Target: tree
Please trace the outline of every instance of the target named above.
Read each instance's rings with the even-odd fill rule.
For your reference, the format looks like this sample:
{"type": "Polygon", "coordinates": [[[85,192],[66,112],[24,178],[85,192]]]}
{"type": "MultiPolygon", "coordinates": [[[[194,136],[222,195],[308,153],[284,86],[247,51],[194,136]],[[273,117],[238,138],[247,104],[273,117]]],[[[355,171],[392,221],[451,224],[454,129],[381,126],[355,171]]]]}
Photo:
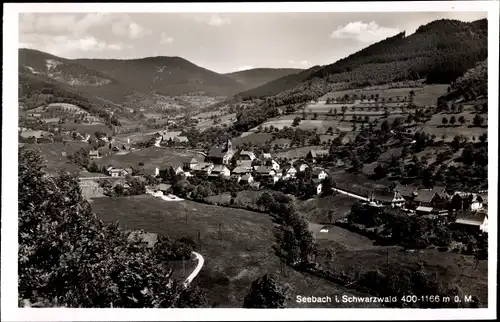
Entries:
{"type": "Polygon", "coordinates": [[[89,165],[89,155],[90,149],[88,148],[82,148],[77,151],[68,157],[70,161],[85,168],[89,165]]]}
{"type": "Polygon", "coordinates": [[[478,114],[476,114],[473,120],[473,122],[474,126],[479,127],[481,127],[484,121],[484,118],[482,117],[478,114]]]}
{"type": "Polygon", "coordinates": [[[99,172],[99,167],[95,161],[91,161],[93,162],[88,166],[88,171],[91,172],[99,172]]]}
{"type": "Polygon", "coordinates": [[[442,123],[445,127],[448,123],[448,119],[445,117],[443,117],[442,119],[442,123]]]}
{"type": "Polygon", "coordinates": [[[178,303],[178,296],[184,287],[172,279],[168,263],[158,257],[154,249],[147,247],[144,243],[129,241],[128,235],[115,224],[105,225],[92,213],[90,204],[81,196],[77,177],[62,172],[56,176],[44,176],[41,157],[35,152],[22,147],[19,151],[19,236],[18,270],[19,274],[18,295],[20,302],[26,300],[32,303],[41,302],[43,306],[54,306],[100,308],[176,307],[178,303]]]}
{"type": "Polygon", "coordinates": [[[488,136],[487,133],[484,133],[480,135],[479,138],[478,138],[481,144],[484,145],[487,141],[488,136]]]}
{"type": "Polygon", "coordinates": [[[292,126],[295,127],[299,125],[302,119],[299,117],[295,117],[293,121],[292,126]]]}
{"type": "Polygon", "coordinates": [[[463,126],[466,122],[466,120],[464,116],[463,115],[458,118],[458,122],[463,126]]]}
{"type": "Polygon", "coordinates": [[[453,127],[456,122],[456,118],[453,114],[450,118],[449,122],[452,127],[453,127]]]}
{"type": "Polygon", "coordinates": [[[318,116],[318,113],[314,113],[313,116],[313,120],[316,120],[318,116]]]}
{"type": "Polygon", "coordinates": [[[252,284],[249,292],[245,298],[243,306],[245,308],[286,308],[287,292],[287,288],[283,287],[278,284],[276,276],[267,274],[257,279],[252,284]]]}

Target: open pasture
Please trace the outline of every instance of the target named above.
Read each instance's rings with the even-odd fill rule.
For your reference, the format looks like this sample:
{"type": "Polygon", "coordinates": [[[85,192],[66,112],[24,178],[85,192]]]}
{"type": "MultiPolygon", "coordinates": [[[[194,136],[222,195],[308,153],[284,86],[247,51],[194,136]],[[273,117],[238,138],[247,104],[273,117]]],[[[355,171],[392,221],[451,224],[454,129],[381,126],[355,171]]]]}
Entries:
{"type": "MultiPolygon", "coordinates": [[[[274,241],[274,225],[269,215],[239,209],[220,207],[187,201],[177,202],[166,202],[150,196],[138,196],[134,197],[108,198],[95,198],[92,203],[92,208],[105,223],[118,222],[123,228],[137,230],[139,229],[175,238],[189,236],[198,244],[198,250],[204,257],[206,263],[195,280],[204,287],[210,306],[222,308],[227,307],[241,307],[244,299],[253,280],[267,273],[280,273],[280,263],[272,248],[274,241]]],[[[291,297],[288,302],[289,307],[328,307],[332,304],[300,304],[295,301],[296,295],[312,296],[339,295],[362,295],[321,279],[287,268],[285,273],[280,276],[280,282],[290,287],[291,297]]],[[[352,307],[357,304],[347,303],[342,307],[352,307]]],[[[366,305],[360,304],[356,307],[365,307],[366,305]]]]}

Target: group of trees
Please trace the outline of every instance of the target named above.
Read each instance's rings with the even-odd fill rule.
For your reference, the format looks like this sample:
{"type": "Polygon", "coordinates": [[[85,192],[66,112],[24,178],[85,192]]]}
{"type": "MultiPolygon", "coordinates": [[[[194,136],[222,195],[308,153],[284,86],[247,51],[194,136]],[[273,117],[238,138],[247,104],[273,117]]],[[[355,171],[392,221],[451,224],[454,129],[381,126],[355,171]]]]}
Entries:
{"type": "Polygon", "coordinates": [[[468,121],[463,115],[458,117],[458,120],[453,114],[449,119],[445,117],[442,118],[442,123],[445,127],[448,123],[449,124],[453,127],[457,122],[458,121],[462,126],[468,121]]]}
{"type": "MultiPolygon", "coordinates": [[[[170,277],[172,272],[168,264],[171,242],[164,238],[159,238],[159,243],[153,248],[147,247],[145,243],[130,241],[127,233],[115,225],[105,225],[93,214],[89,203],[81,196],[77,178],[65,173],[49,177],[44,174],[42,167],[42,158],[34,151],[22,147],[19,151],[19,197],[18,201],[19,217],[19,290],[18,297],[21,305],[27,301],[38,306],[52,306],[102,308],[110,307],[137,308],[148,307],[152,308],[181,307],[192,300],[193,288],[184,289],[183,285],[170,277]]],[[[206,305],[197,297],[196,303],[206,305]]]]}
{"type": "Polygon", "coordinates": [[[316,250],[316,244],[313,235],[308,229],[307,221],[298,213],[290,197],[278,192],[268,193],[270,192],[263,192],[257,202],[257,205],[263,207],[268,213],[274,217],[280,225],[276,234],[277,240],[276,251],[279,257],[283,258],[287,264],[292,266],[309,263],[316,250]]]}

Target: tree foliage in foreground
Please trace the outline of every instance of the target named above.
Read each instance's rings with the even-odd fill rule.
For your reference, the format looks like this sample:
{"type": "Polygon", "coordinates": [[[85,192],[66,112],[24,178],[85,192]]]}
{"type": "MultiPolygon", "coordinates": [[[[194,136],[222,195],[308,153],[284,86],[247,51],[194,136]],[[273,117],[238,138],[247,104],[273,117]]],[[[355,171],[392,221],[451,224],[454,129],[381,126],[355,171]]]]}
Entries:
{"type": "Polygon", "coordinates": [[[251,288],[244,300],[244,308],[286,308],[287,293],[287,289],[278,284],[276,276],[267,274],[257,279],[252,283],[251,288]]]}
{"type": "Polygon", "coordinates": [[[165,245],[149,249],[144,243],[127,240],[129,236],[116,225],[104,225],[92,212],[89,203],[82,198],[77,178],[63,173],[57,176],[49,177],[42,172],[42,158],[35,152],[21,147],[19,154],[19,264],[18,268],[19,280],[19,302],[42,303],[42,306],[91,307],[174,307],[183,306],[189,295],[190,290],[183,291],[183,286],[171,278],[171,271],[166,258],[158,255],[165,250],[165,245]]]}

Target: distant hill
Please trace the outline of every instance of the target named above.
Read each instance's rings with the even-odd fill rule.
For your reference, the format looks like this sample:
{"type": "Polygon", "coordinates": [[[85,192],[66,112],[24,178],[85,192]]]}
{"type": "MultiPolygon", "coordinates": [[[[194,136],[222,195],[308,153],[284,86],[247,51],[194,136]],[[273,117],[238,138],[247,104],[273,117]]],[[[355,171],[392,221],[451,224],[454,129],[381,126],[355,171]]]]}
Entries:
{"type": "Polygon", "coordinates": [[[245,90],[249,90],[260,86],[272,81],[286,76],[298,74],[300,72],[304,69],[278,68],[257,68],[225,74],[244,86],[245,90]]]}
{"type": "Polygon", "coordinates": [[[293,76],[286,76],[240,94],[244,98],[259,98],[271,96],[276,96],[278,103],[286,104],[292,102],[306,101],[337,89],[357,88],[371,85],[426,78],[429,83],[449,83],[465,73],[470,68],[474,67],[476,63],[487,58],[487,19],[469,22],[441,19],[418,28],[414,34],[408,36],[403,32],[374,44],[332,64],[319,68],[315,67],[293,76]]]}
{"type": "Polygon", "coordinates": [[[122,103],[133,91],[147,93],[155,93],[172,96],[197,92],[204,92],[210,95],[223,96],[232,95],[246,89],[242,84],[228,76],[219,74],[198,66],[180,57],[151,57],[139,59],[122,60],[112,59],[66,59],[32,49],[19,49],[19,69],[20,73],[43,76],[71,86],[90,95],[117,103],[122,103]]]}

